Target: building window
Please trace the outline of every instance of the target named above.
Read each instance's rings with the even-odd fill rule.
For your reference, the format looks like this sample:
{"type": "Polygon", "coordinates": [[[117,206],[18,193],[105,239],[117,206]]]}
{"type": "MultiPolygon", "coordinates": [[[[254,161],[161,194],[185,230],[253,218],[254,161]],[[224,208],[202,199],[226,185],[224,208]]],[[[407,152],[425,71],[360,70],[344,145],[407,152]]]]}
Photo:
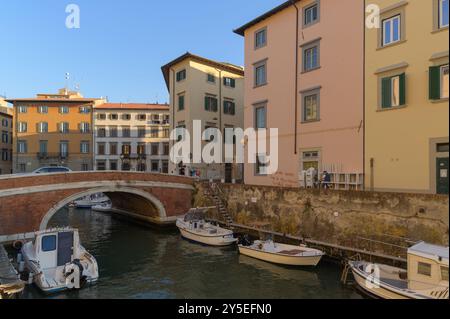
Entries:
{"type": "Polygon", "coordinates": [[[47,114],[48,112],[48,106],[38,106],[38,113],[43,114],[47,114]]]}
{"type": "Polygon", "coordinates": [[[2,156],[1,154],[2,158],[2,161],[8,161],[8,153],[9,153],[7,149],[2,149],[2,156]]]}
{"type": "Polygon", "coordinates": [[[114,114],[110,114],[109,117],[109,119],[114,121],[119,119],[119,118],[118,114],[112,113],[114,114]]]}
{"type": "Polygon", "coordinates": [[[106,162],[104,161],[97,161],[97,170],[100,171],[105,171],[106,169],[106,162]]]}
{"type": "Polygon", "coordinates": [[[79,108],[79,112],[82,114],[89,114],[90,112],[90,107],[84,106],[83,106],[79,108]]]}
{"type": "Polygon", "coordinates": [[[129,114],[123,114],[122,116],[122,120],[128,120],[126,121],[131,120],[131,115],[129,114]]]}
{"type": "Polygon", "coordinates": [[[208,111],[213,112],[217,112],[218,110],[218,101],[216,97],[210,96],[205,96],[205,110],[208,111]]]}
{"type": "Polygon", "coordinates": [[[152,128],[150,131],[150,138],[158,138],[159,136],[159,129],[157,128],[152,128]]]}
{"type": "Polygon", "coordinates": [[[131,132],[130,127],[122,127],[122,137],[129,138],[131,136],[131,132]]]}
{"type": "Polygon", "coordinates": [[[97,119],[100,120],[106,120],[106,114],[102,113],[98,114],[97,115],[97,119]]]}
{"type": "Polygon", "coordinates": [[[106,154],[105,149],[105,143],[97,143],[97,154],[100,155],[104,155],[106,154]]]}
{"type": "Polygon", "coordinates": [[[185,109],[185,96],[183,95],[178,95],[178,111],[181,111],[185,109]]]}
{"type": "Polygon", "coordinates": [[[227,77],[225,77],[224,76],[223,81],[224,86],[228,87],[235,88],[235,79],[227,77]]]}
{"type": "Polygon", "coordinates": [[[154,160],[156,161],[151,161],[151,171],[154,172],[159,172],[159,161],[154,160]]]}
{"type": "Polygon", "coordinates": [[[69,123],[67,122],[61,122],[63,123],[59,123],[59,132],[65,134],[69,133],[69,123]]]}
{"type": "Polygon", "coordinates": [[[110,170],[113,171],[117,171],[118,169],[118,162],[116,161],[111,161],[109,162],[110,166],[110,170]]]}
{"type": "Polygon", "coordinates": [[[306,27],[316,23],[319,21],[319,5],[320,4],[316,3],[312,5],[304,8],[303,11],[304,19],[303,23],[304,27],[306,27]]]}
{"type": "Polygon", "coordinates": [[[165,138],[169,138],[170,136],[170,129],[166,128],[165,127],[162,131],[162,137],[165,138]]]}
{"type": "Polygon", "coordinates": [[[398,15],[387,19],[384,19],[382,23],[383,28],[382,31],[382,45],[384,46],[395,43],[401,40],[401,17],[402,16],[398,15]]]}
{"type": "Polygon", "coordinates": [[[102,127],[98,128],[97,129],[97,137],[102,138],[106,137],[106,128],[102,127]]]}
{"type": "Polygon", "coordinates": [[[141,155],[146,155],[146,144],[144,143],[138,143],[137,148],[137,154],[143,156],[141,155]]]}
{"type": "Polygon", "coordinates": [[[159,144],[157,143],[152,143],[151,146],[151,155],[159,155],[159,144]]]}
{"type": "Polygon", "coordinates": [[[185,136],[186,126],[183,124],[179,124],[176,128],[176,134],[177,142],[184,140],[185,136]]]}
{"type": "Polygon", "coordinates": [[[18,106],[18,112],[21,113],[27,113],[28,107],[26,106],[20,105],[22,106],[18,106]]]}
{"type": "Polygon", "coordinates": [[[137,133],[139,138],[145,138],[146,134],[146,128],[142,126],[141,126],[137,128],[137,133]]]}
{"type": "Polygon", "coordinates": [[[214,84],[216,81],[216,79],[214,75],[212,74],[207,74],[207,82],[212,83],[214,84]]]}
{"type": "Polygon", "coordinates": [[[60,145],[59,143],[60,149],[60,157],[63,158],[67,158],[69,155],[69,142],[67,141],[60,141],[60,145]]]}
{"type": "Polygon", "coordinates": [[[67,106],[60,106],[59,109],[59,113],[62,114],[68,114],[69,112],[69,107],[67,106]]]}
{"type": "Polygon", "coordinates": [[[8,144],[9,136],[8,131],[2,131],[2,143],[6,144],[7,142],[8,144]]]}
{"type": "Polygon", "coordinates": [[[109,128],[109,135],[111,138],[115,138],[118,137],[118,130],[117,126],[113,126],[109,128]]]}
{"type": "Polygon", "coordinates": [[[4,127],[8,127],[8,120],[6,119],[2,119],[2,126],[4,127]]]}
{"type": "Polygon", "coordinates": [[[18,153],[24,154],[27,153],[27,142],[28,141],[20,140],[19,139],[17,147],[18,151],[18,153]]]}
{"type": "Polygon", "coordinates": [[[137,171],[140,172],[145,172],[146,170],[146,166],[145,162],[141,162],[137,164],[137,171]]]}
{"type": "Polygon", "coordinates": [[[146,114],[138,114],[136,118],[137,118],[137,120],[141,121],[145,121],[147,118],[146,114]]]}
{"type": "Polygon", "coordinates": [[[27,123],[25,122],[19,122],[18,125],[18,132],[21,133],[26,133],[27,131],[27,123]]]}
{"type": "Polygon", "coordinates": [[[262,129],[266,128],[267,123],[266,122],[266,107],[265,105],[263,106],[259,106],[255,107],[255,129],[262,129]]]}
{"type": "Polygon", "coordinates": [[[85,122],[81,123],[80,124],[80,132],[83,133],[89,133],[90,131],[90,124],[85,122]]]}
{"type": "Polygon", "coordinates": [[[118,153],[118,144],[116,143],[110,143],[109,146],[109,154],[112,155],[117,155],[118,153]]]}
{"type": "Polygon", "coordinates": [[[267,170],[266,155],[264,154],[257,154],[256,157],[256,161],[255,170],[256,168],[255,174],[258,175],[267,175],[267,170]]]}
{"type": "Polygon", "coordinates": [[[186,79],[186,70],[184,70],[186,69],[182,70],[176,73],[176,81],[179,82],[186,79]]]}
{"type": "Polygon", "coordinates": [[[48,133],[48,123],[46,122],[41,122],[37,124],[37,129],[38,133],[48,133]]]}
{"type": "Polygon", "coordinates": [[[303,47],[303,72],[306,72],[311,71],[320,67],[320,54],[319,43],[315,43],[305,47],[303,47]]]}
{"type": "Polygon", "coordinates": [[[169,155],[170,147],[169,143],[163,143],[163,155],[167,156],[169,155]]]}
{"type": "Polygon", "coordinates": [[[90,151],[90,142],[88,141],[81,141],[80,144],[80,153],[83,154],[88,154],[90,151]]]}
{"type": "Polygon", "coordinates": [[[319,102],[320,98],[318,92],[314,92],[314,93],[305,94],[303,97],[303,122],[318,121],[319,119],[319,102]]]}
{"type": "Polygon", "coordinates": [[[162,161],[162,173],[167,174],[169,173],[169,162],[167,161],[162,161]]]}
{"type": "Polygon", "coordinates": [[[258,49],[263,47],[266,46],[267,42],[267,29],[265,28],[255,32],[255,49],[258,49]]]}
{"type": "Polygon", "coordinates": [[[47,156],[48,150],[48,141],[44,140],[40,140],[42,141],[39,141],[39,155],[42,156],[47,156]]]}
{"type": "Polygon", "coordinates": [[[89,164],[85,163],[82,163],[81,166],[81,171],[85,171],[83,172],[89,171],[89,164]]]}
{"type": "Polygon", "coordinates": [[[215,126],[211,125],[206,125],[205,127],[204,136],[204,140],[210,142],[214,141],[216,138],[218,134],[219,130],[215,126]]]}
{"type": "Polygon", "coordinates": [[[441,266],[441,281],[449,281],[449,267],[441,266]]]}
{"type": "Polygon", "coordinates": [[[228,100],[224,100],[223,102],[223,106],[224,110],[223,109],[224,114],[233,115],[235,115],[235,103],[232,101],[228,100]]]}
{"type": "Polygon", "coordinates": [[[128,144],[123,144],[122,147],[122,155],[128,156],[131,155],[131,145],[127,143],[128,144]]]}
{"type": "Polygon", "coordinates": [[[431,264],[420,262],[418,264],[418,274],[431,277],[431,264]]]}
{"type": "Polygon", "coordinates": [[[170,124],[170,116],[165,114],[164,116],[163,114],[163,123],[161,124],[166,125],[170,124]]]}
{"type": "Polygon", "coordinates": [[[438,7],[439,13],[439,29],[444,28],[449,26],[449,0],[439,0],[439,9],[438,7]]]}
{"type": "Polygon", "coordinates": [[[449,66],[447,63],[446,65],[430,67],[429,74],[429,96],[431,100],[449,99],[449,66]]]}
{"type": "Polygon", "coordinates": [[[441,153],[448,153],[449,151],[449,143],[438,143],[436,146],[436,152],[441,153]]]}
{"type": "Polygon", "coordinates": [[[266,61],[261,62],[257,63],[254,66],[254,83],[255,87],[263,86],[263,85],[267,84],[267,65],[266,61]]]}
{"type": "Polygon", "coordinates": [[[382,106],[383,109],[388,109],[394,107],[398,107],[404,105],[406,100],[405,85],[405,73],[391,77],[387,77],[382,79],[382,90],[381,94],[382,106]]]}

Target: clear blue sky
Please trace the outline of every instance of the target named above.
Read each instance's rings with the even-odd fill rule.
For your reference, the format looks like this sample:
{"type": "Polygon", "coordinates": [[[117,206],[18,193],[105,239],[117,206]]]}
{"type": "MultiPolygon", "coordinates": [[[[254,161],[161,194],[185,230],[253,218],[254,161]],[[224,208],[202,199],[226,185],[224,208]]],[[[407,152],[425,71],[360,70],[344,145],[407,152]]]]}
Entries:
{"type": "Polygon", "coordinates": [[[70,88],[79,83],[81,93],[87,97],[107,96],[112,102],[154,102],[158,96],[159,103],[168,101],[168,93],[160,70],[161,66],[187,51],[213,59],[243,65],[243,39],[231,31],[284,1],[280,0],[160,0],[26,0],[0,0],[0,94],[10,97],[33,97],[36,93],[53,92],[65,85],[65,72],[71,73],[70,88]],[[67,14],[64,9],[71,3],[79,5],[81,13],[81,29],[66,29],[65,24],[67,14]]]}

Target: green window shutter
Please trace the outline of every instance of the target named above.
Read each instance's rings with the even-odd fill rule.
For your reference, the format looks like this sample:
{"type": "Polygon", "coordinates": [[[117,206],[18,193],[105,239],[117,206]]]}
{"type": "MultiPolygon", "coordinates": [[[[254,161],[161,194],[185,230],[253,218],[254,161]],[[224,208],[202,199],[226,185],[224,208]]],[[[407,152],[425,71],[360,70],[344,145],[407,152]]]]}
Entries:
{"type": "Polygon", "coordinates": [[[434,66],[429,68],[429,98],[432,100],[438,100],[441,98],[440,81],[440,67],[438,66],[434,66]]]}
{"type": "Polygon", "coordinates": [[[235,115],[235,103],[231,103],[231,115],[235,115]]]}
{"type": "Polygon", "coordinates": [[[210,107],[209,102],[210,101],[208,97],[205,97],[205,110],[208,111],[210,107]]]}
{"type": "Polygon", "coordinates": [[[235,88],[235,79],[231,79],[231,87],[234,88],[235,88]]]}
{"type": "Polygon", "coordinates": [[[399,86],[400,84],[400,105],[405,105],[406,103],[406,77],[405,73],[404,73],[399,76],[400,81],[399,86]]]}
{"type": "Polygon", "coordinates": [[[381,94],[382,100],[382,108],[390,108],[391,106],[391,78],[389,77],[387,78],[383,78],[382,81],[382,90],[381,94]]]}
{"type": "Polygon", "coordinates": [[[216,99],[212,99],[213,103],[212,104],[212,110],[215,112],[219,111],[218,110],[218,100],[216,99]]]}

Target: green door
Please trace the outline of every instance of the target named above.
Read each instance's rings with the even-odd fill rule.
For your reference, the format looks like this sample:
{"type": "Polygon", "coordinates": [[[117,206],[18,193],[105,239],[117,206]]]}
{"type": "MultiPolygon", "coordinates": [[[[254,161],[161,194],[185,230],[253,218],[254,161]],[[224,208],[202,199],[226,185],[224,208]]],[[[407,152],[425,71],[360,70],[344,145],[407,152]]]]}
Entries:
{"type": "Polygon", "coordinates": [[[440,194],[444,194],[448,195],[449,193],[449,176],[448,178],[449,170],[449,158],[439,158],[438,157],[436,166],[437,176],[437,193],[440,194]]]}

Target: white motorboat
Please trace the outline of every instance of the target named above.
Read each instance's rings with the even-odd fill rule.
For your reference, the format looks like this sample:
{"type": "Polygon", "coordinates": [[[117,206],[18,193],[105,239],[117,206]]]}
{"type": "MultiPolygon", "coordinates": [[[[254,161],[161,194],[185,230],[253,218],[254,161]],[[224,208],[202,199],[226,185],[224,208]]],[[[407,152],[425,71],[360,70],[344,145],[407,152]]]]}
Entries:
{"type": "Polygon", "coordinates": [[[87,284],[91,284],[97,281],[99,276],[97,262],[95,258],[84,249],[80,244],[78,230],[71,228],[60,228],[37,232],[33,241],[25,243],[22,249],[22,253],[25,263],[25,267],[32,277],[35,284],[45,293],[53,293],[70,289],[79,289],[87,284]]]}
{"type": "Polygon", "coordinates": [[[104,194],[100,193],[101,194],[95,194],[78,199],[74,202],[76,207],[79,208],[91,208],[95,206],[111,200],[106,196],[104,194]]]}
{"type": "Polygon", "coordinates": [[[421,242],[408,249],[407,269],[398,268],[382,264],[374,264],[364,261],[350,261],[349,265],[356,283],[359,288],[373,297],[385,299],[449,299],[449,281],[448,277],[449,259],[449,248],[425,243],[421,242]]]}
{"type": "Polygon", "coordinates": [[[106,201],[108,202],[105,202],[98,204],[94,206],[91,207],[92,211],[103,212],[110,212],[112,208],[112,203],[110,201],[106,201]]]}
{"type": "Polygon", "coordinates": [[[243,240],[239,245],[239,250],[240,254],[268,262],[284,265],[295,266],[316,266],[320,261],[324,254],[322,251],[304,246],[298,246],[276,243],[272,240],[264,241],[256,240],[258,241],[251,242],[247,240],[243,240]]]}
{"type": "Polygon", "coordinates": [[[205,209],[192,209],[184,217],[177,220],[176,225],[179,229],[183,237],[189,240],[212,246],[226,246],[231,245],[237,242],[237,238],[234,238],[234,233],[230,230],[222,228],[205,221],[205,209]]]}

